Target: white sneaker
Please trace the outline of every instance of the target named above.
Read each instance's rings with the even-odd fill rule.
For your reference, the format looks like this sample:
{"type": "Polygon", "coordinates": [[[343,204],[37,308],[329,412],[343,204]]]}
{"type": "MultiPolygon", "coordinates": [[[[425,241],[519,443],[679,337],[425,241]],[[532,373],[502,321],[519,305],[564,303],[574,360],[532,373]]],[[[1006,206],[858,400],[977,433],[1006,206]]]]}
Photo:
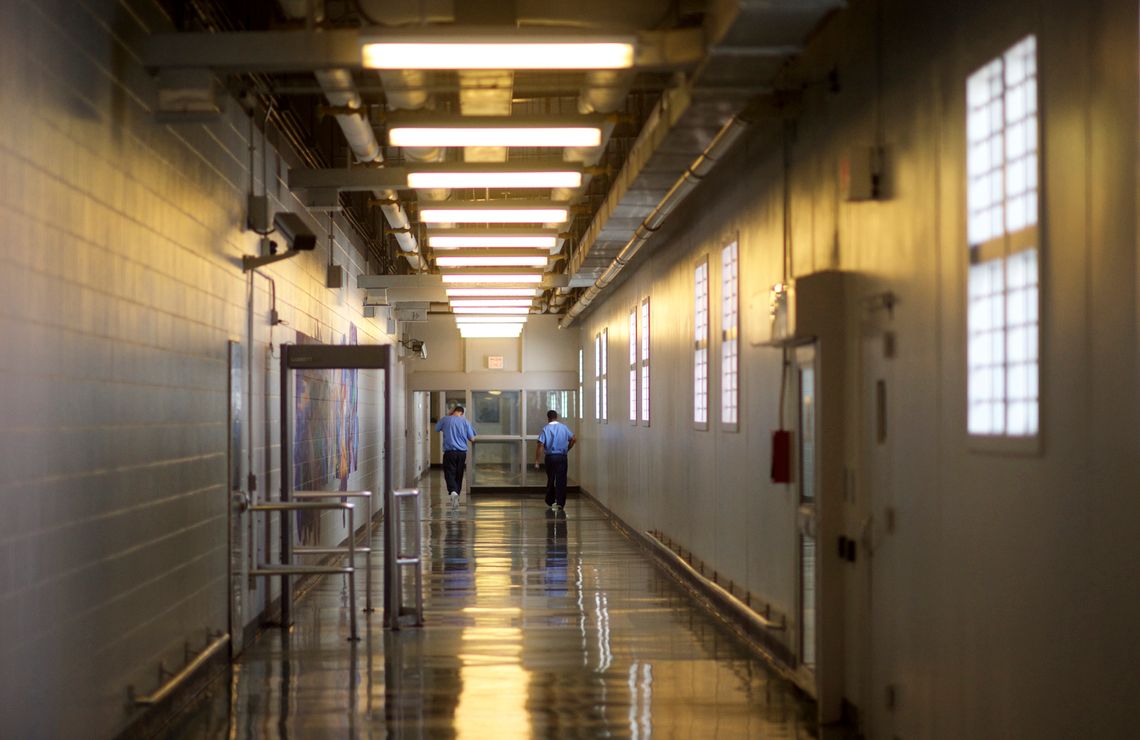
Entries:
{"type": "Polygon", "coordinates": [[[453,491],[449,493],[450,498],[450,502],[453,507],[458,507],[459,503],[459,494],[453,491]]]}

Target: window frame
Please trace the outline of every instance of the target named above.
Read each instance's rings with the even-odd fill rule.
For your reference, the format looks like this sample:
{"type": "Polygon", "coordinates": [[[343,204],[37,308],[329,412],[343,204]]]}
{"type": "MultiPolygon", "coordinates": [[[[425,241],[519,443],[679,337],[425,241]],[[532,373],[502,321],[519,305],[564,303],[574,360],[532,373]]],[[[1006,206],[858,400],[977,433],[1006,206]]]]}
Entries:
{"type": "Polygon", "coordinates": [[[738,236],[734,236],[731,240],[726,241],[721,249],[721,323],[720,327],[721,349],[719,358],[720,398],[720,427],[722,431],[737,432],[740,428],[740,279],[740,253],[738,236]],[[732,363],[732,407],[734,419],[726,421],[726,394],[728,390],[727,364],[724,350],[730,340],[733,348],[732,363]],[[730,329],[726,327],[729,306],[725,270],[725,254],[732,249],[733,282],[732,301],[731,309],[733,325],[730,329]]]}
{"type": "MultiPolygon", "coordinates": [[[[1044,137],[1041,110],[1041,82],[1037,34],[1029,32],[1002,46],[1000,53],[971,68],[965,77],[965,108],[963,138],[965,149],[963,158],[964,184],[963,233],[965,237],[963,295],[964,378],[963,387],[964,410],[963,427],[967,448],[977,452],[1034,455],[1041,454],[1044,424],[1043,393],[1044,363],[1042,349],[1045,283],[1043,273],[1045,246],[1043,218],[1044,172],[1042,144],[1044,137]],[[1006,68],[1010,55],[1031,39],[1033,44],[1032,103],[1031,119],[1036,134],[1032,154],[1035,158],[1033,188],[1014,193],[1014,197],[1031,192],[1036,195],[1036,206],[1031,223],[1011,232],[1008,226],[1010,195],[1007,186],[1009,171],[1018,164],[1008,155],[1006,147],[1011,126],[1006,107],[1012,93],[1016,95],[1017,87],[1008,87],[1006,68]],[[1037,428],[1031,434],[1009,434],[1010,399],[1008,393],[1011,362],[1008,355],[1010,329],[1027,329],[1035,333],[1036,354],[1032,368],[1036,375],[1036,394],[1033,400],[1037,428]],[[970,156],[973,145],[987,143],[992,139],[1000,140],[1001,164],[995,169],[993,165],[984,173],[1000,178],[1001,194],[991,203],[982,207],[1000,207],[1001,230],[975,241],[970,217],[976,214],[970,188],[976,173],[971,169],[970,156]],[[1001,372],[1000,412],[1004,415],[1001,432],[976,432],[971,430],[970,414],[977,397],[971,395],[971,378],[976,371],[983,371],[987,368],[1001,372]],[[1000,101],[1000,131],[976,140],[971,139],[970,116],[976,109],[971,107],[970,87],[975,78],[996,63],[1000,80],[1000,92],[997,98],[988,98],[985,104],[1000,101]],[[1000,300],[1000,330],[990,332],[1001,345],[1001,362],[988,365],[973,362],[972,344],[986,334],[985,327],[976,328],[971,316],[976,303],[987,298],[1000,300]],[[1013,324],[1009,317],[1010,293],[1035,290],[1035,323],[1013,324]],[[1012,258],[1033,252],[1036,265],[1035,283],[1011,287],[1008,276],[1012,258]],[[977,267],[999,263],[1001,288],[980,297],[974,294],[971,280],[977,267]]],[[[1031,117],[1027,116],[1012,122],[1014,126],[1031,117]]]]}
{"type": "Polygon", "coordinates": [[[710,295],[711,289],[708,254],[704,254],[695,261],[693,269],[693,330],[691,336],[693,343],[693,372],[691,376],[693,384],[692,407],[691,419],[695,430],[704,431],[709,429],[710,406],[709,408],[711,376],[709,371],[711,362],[710,339],[711,334],[710,295]],[[703,351],[703,378],[699,372],[703,351]],[[703,419],[700,415],[700,402],[703,398],[703,419]],[[704,319],[703,332],[700,325],[702,314],[704,319]],[[701,293],[702,279],[704,292],[701,293]],[[699,386],[703,379],[703,388],[699,386]]]}
{"type": "Polygon", "coordinates": [[[639,400],[638,387],[638,372],[637,355],[638,351],[637,338],[637,304],[629,310],[628,321],[628,348],[629,352],[628,363],[628,377],[629,383],[628,391],[629,395],[628,406],[629,415],[628,420],[631,425],[637,425],[639,400]]]}
{"type": "Polygon", "coordinates": [[[641,343],[640,341],[641,353],[639,364],[639,373],[641,384],[641,394],[640,398],[641,404],[639,422],[644,426],[649,427],[651,419],[650,385],[650,335],[651,309],[649,296],[645,296],[640,303],[641,343]]]}

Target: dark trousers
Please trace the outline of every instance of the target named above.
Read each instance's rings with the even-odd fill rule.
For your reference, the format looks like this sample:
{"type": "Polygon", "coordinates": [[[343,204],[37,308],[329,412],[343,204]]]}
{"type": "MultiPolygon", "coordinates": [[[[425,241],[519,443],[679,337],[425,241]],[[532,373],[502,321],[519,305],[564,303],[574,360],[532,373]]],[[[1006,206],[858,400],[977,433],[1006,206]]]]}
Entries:
{"type": "Polygon", "coordinates": [[[462,493],[462,486],[466,463],[467,451],[448,450],[443,452],[443,469],[448,492],[462,493]]]}
{"type": "Polygon", "coordinates": [[[548,506],[555,503],[561,506],[565,505],[566,497],[568,462],[568,456],[564,454],[546,454],[545,459],[545,466],[547,477],[547,483],[545,501],[548,506]]]}

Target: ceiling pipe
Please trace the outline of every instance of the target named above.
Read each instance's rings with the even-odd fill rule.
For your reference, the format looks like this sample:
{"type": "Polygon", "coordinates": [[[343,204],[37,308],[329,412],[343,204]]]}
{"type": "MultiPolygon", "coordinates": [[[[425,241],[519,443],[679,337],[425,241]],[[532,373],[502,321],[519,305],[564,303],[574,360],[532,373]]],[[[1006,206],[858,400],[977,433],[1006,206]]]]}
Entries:
{"type": "MultiPolygon", "coordinates": [[[[586,72],[584,82],[580,90],[577,107],[580,114],[614,114],[623,107],[626,98],[636,78],[636,70],[599,70],[586,72]]],[[[564,159],[569,162],[580,162],[585,167],[593,167],[597,164],[605,150],[613,130],[613,122],[607,122],[603,127],[603,135],[598,147],[572,147],[564,150],[564,159]]],[[[591,175],[584,173],[582,184],[578,189],[560,188],[552,190],[552,199],[559,201],[571,201],[578,192],[584,192],[589,183],[591,175]]]]}
{"type": "Polygon", "coordinates": [[[748,127],[748,122],[738,115],[729,120],[708,145],[673,185],[653,210],[636,228],[633,235],[602,274],[569,309],[559,324],[559,328],[567,328],[593,301],[604,288],[610,284],[672,212],[697,185],[702,177],[709,172],[748,127]]]}
{"type": "MultiPolygon", "coordinates": [[[[421,70],[382,70],[380,76],[386,99],[388,110],[418,110],[429,107],[431,100],[427,91],[428,81],[425,72],[421,70]]],[[[404,147],[402,151],[406,161],[413,163],[428,163],[443,162],[446,157],[446,150],[441,147],[404,147]]],[[[450,195],[450,189],[432,189],[418,192],[424,199],[430,201],[445,201],[450,195]]]]}
{"type": "MultiPolygon", "coordinates": [[[[383,162],[382,150],[368,119],[351,73],[346,69],[316,70],[315,76],[330,106],[343,110],[358,110],[362,113],[347,113],[334,115],[357,162],[383,162]]],[[[424,270],[426,266],[406,212],[397,200],[397,191],[377,189],[373,192],[378,200],[384,201],[381,209],[403,256],[416,271],[424,270]]],[[[322,18],[321,3],[304,0],[279,0],[279,5],[286,16],[293,19],[303,19],[310,23],[319,23],[322,18]],[[313,15],[308,14],[311,7],[315,10],[313,15]]]]}

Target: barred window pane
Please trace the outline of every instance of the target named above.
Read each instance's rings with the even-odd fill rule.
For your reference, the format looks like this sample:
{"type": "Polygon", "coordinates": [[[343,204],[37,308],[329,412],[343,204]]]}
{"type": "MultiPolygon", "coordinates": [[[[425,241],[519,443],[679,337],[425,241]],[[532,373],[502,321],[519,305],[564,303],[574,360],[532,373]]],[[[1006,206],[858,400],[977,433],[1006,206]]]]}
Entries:
{"type": "Polygon", "coordinates": [[[738,423],[738,355],[739,351],[738,336],[738,243],[733,242],[722,249],[722,313],[721,322],[722,332],[721,355],[721,419],[723,424],[734,426],[738,423]]]}
{"type": "Polygon", "coordinates": [[[1039,285],[1037,265],[1038,181],[1036,38],[1030,35],[973,74],[967,81],[967,228],[971,257],[967,295],[967,425],[969,433],[979,435],[1030,436],[1038,434],[1039,398],[1038,319],[1039,285]]]}
{"type": "Polygon", "coordinates": [[[694,407],[694,422],[702,425],[708,423],[708,353],[709,331],[709,301],[708,264],[707,259],[696,266],[694,276],[694,387],[693,391],[694,407]]]}

